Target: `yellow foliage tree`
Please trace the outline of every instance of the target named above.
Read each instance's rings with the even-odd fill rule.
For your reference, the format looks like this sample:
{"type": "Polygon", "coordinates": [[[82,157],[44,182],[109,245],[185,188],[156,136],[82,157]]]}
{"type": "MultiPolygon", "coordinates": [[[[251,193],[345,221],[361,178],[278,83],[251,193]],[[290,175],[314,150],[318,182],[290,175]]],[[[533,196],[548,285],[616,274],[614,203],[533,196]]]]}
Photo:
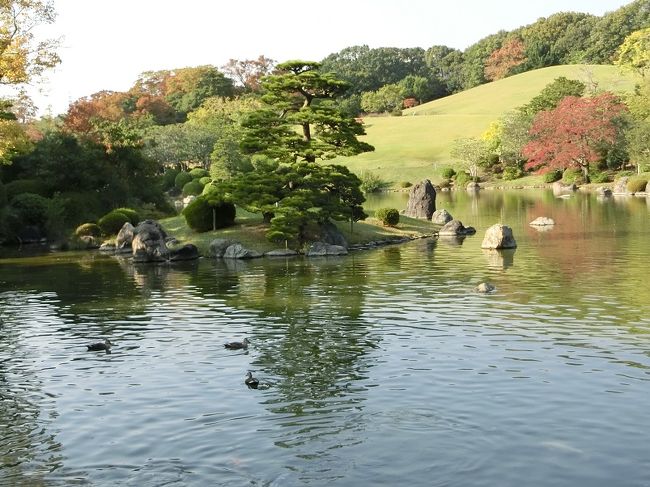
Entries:
{"type": "Polygon", "coordinates": [[[646,28],[634,32],[627,36],[619,48],[618,52],[618,56],[615,63],[621,66],[634,70],[644,77],[650,72],[650,28],[646,28]]]}

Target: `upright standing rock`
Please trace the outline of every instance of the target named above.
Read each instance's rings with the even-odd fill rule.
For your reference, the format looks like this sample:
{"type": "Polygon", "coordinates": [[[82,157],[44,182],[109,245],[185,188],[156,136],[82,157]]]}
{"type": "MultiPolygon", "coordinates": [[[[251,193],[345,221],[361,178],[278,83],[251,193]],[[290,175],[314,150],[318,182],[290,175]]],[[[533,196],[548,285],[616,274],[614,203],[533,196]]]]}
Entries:
{"type": "Polygon", "coordinates": [[[423,218],[430,220],[436,208],[435,204],[436,192],[430,180],[428,179],[414,185],[410,191],[405,216],[416,218],[423,218]]]}
{"type": "Polygon", "coordinates": [[[485,249],[499,249],[516,248],[517,245],[510,227],[500,224],[495,224],[487,229],[484,239],[482,243],[481,247],[485,249]]]}
{"type": "Polygon", "coordinates": [[[132,242],[133,256],[134,262],[142,263],[143,262],[163,262],[169,259],[169,251],[166,246],[165,239],[167,235],[163,228],[158,222],[151,220],[146,220],[139,223],[134,230],[135,235],[132,242]]]}

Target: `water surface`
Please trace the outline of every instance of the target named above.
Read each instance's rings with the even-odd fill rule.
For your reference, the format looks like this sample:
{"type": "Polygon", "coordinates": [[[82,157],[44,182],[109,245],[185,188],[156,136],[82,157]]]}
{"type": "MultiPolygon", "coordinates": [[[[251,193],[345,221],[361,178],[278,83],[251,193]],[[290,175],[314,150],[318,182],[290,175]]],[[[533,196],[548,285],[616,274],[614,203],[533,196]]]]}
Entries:
{"type": "MultiPolygon", "coordinates": [[[[647,285],[650,227],[648,203],[642,198],[600,200],[587,194],[560,200],[545,192],[484,192],[477,197],[464,193],[440,194],[438,204],[479,232],[465,239],[426,239],[337,258],[219,262],[207,260],[175,265],[135,266],[127,260],[87,252],[25,257],[23,252],[0,259],[0,485],[249,485],[596,486],[649,486],[650,380],[650,293],[647,285]],[[492,252],[479,249],[485,229],[498,221],[512,226],[519,245],[516,251],[492,252]],[[108,336],[116,345],[112,354],[86,352],[85,345],[108,336]],[[527,225],[538,216],[549,216],[558,222],[551,231],[540,232],[527,225]],[[226,351],[222,343],[247,336],[252,341],[248,351],[226,351]],[[498,288],[492,295],[479,295],[472,288],[486,279],[498,288]],[[250,369],[262,383],[258,390],[248,390],[242,381],[250,369]]],[[[404,193],[368,201],[369,207],[405,206],[404,193]]]]}

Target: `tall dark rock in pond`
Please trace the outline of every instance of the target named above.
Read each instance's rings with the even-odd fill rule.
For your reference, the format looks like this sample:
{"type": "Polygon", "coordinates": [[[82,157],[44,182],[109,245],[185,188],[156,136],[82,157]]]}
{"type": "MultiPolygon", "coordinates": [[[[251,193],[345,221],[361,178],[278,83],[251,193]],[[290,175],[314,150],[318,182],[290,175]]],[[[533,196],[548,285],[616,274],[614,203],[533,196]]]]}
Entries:
{"type": "Polygon", "coordinates": [[[416,218],[423,218],[430,220],[436,208],[435,204],[436,192],[430,180],[426,179],[416,184],[410,190],[408,203],[405,213],[406,216],[416,218]]]}

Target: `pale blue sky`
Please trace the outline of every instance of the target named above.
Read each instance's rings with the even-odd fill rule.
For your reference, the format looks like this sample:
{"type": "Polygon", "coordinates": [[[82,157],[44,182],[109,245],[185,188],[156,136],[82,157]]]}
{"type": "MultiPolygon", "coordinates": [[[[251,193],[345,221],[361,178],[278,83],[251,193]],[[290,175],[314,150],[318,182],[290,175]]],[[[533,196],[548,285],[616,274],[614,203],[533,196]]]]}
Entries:
{"type": "Polygon", "coordinates": [[[53,0],[59,19],[44,32],[51,36],[63,36],[62,63],[40,88],[40,93],[32,92],[42,114],[50,107],[52,114],[66,112],[69,102],[104,89],[121,91],[130,88],[140,72],[206,64],[221,66],[231,58],[244,59],[255,58],[261,54],[279,61],[291,59],[320,60],[329,54],[349,46],[366,44],[372,47],[429,47],[440,43],[461,49],[501,29],[510,30],[560,11],[577,11],[601,15],[631,2],[631,0],[400,0],[330,0],[326,2],[283,0],[216,1],[212,0],[53,0]]]}

